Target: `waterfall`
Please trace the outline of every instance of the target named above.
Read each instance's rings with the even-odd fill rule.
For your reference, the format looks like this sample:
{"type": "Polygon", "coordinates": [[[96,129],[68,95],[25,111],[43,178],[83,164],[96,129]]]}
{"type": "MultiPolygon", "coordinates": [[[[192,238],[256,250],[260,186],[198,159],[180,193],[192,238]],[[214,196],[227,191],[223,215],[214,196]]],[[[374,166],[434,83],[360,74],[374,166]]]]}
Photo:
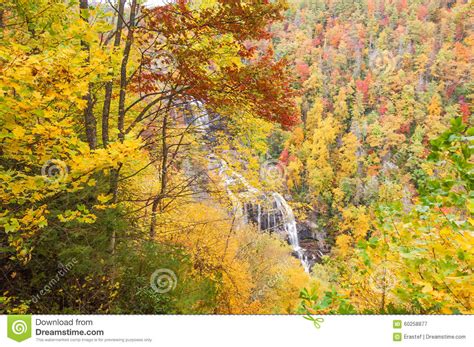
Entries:
{"type": "MultiPolygon", "coordinates": [[[[296,222],[294,214],[287,202],[279,193],[275,192],[265,194],[249,184],[245,177],[230,168],[227,162],[213,153],[208,154],[210,172],[218,168],[218,174],[223,181],[227,195],[231,201],[233,213],[237,223],[255,223],[259,231],[279,232],[285,235],[295,254],[301,262],[305,271],[309,273],[311,265],[305,253],[305,249],[300,247],[296,222]]],[[[196,127],[206,134],[208,133],[210,121],[209,116],[204,106],[200,102],[196,101],[193,106],[198,109],[198,115],[192,118],[187,120],[187,123],[194,123],[196,127]]]]}
{"type": "Polygon", "coordinates": [[[237,220],[246,223],[254,222],[259,230],[263,231],[267,230],[284,233],[295,254],[301,262],[305,271],[309,273],[311,266],[304,249],[300,247],[299,242],[296,222],[294,214],[291,208],[285,199],[278,193],[265,194],[249,184],[245,177],[231,169],[229,167],[226,161],[212,154],[208,157],[212,161],[216,160],[220,163],[219,174],[223,180],[227,194],[233,206],[233,213],[237,220]],[[240,188],[235,193],[231,186],[244,187],[244,191],[240,188]],[[268,206],[264,206],[263,202],[266,202],[268,206]]]}
{"type": "Polygon", "coordinates": [[[289,242],[295,252],[300,260],[306,272],[310,272],[310,263],[305,255],[304,250],[300,247],[299,242],[296,222],[293,211],[284,198],[278,193],[274,192],[273,197],[277,206],[277,208],[282,214],[284,227],[287,234],[289,242]]]}

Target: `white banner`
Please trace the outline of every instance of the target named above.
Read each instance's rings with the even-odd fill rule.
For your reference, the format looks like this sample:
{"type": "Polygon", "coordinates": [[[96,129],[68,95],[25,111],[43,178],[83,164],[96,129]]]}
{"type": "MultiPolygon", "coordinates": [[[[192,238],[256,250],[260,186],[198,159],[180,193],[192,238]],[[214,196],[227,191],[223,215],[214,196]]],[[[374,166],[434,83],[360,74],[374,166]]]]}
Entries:
{"type": "Polygon", "coordinates": [[[22,346],[72,346],[76,345],[101,346],[243,346],[339,346],[385,346],[418,345],[441,346],[473,346],[473,316],[398,316],[394,315],[378,316],[320,316],[314,324],[300,316],[221,316],[209,315],[205,316],[111,315],[56,315],[8,316],[0,316],[0,346],[5,347],[16,346],[20,342],[22,346]]]}

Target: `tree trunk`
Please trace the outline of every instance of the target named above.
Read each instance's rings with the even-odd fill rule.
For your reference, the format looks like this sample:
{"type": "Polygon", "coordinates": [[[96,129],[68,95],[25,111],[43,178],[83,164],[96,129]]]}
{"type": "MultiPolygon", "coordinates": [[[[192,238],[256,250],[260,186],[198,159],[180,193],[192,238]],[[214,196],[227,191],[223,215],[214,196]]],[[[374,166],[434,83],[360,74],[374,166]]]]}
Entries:
{"type": "Polygon", "coordinates": [[[137,5],[137,1],[133,0],[130,11],[129,29],[128,31],[122,59],[120,74],[120,84],[119,105],[118,124],[119,136],[119,140],[123,142],[125,134],[124,131],[125,109],[126,92],[127,80],[127,67],[131,48],[133,41],[133,30],[135,26],[135,17],[137,5]]]}
{"type": "MultiPolygon", "coordinates": [[[[97,123],[95,118],[93,112],[94,101],[92,95],[92,83],[89,83],[87,93],[83,98],[87,103],[86,107],[83,111],[86,136],[87,141],[91,150],[97,148],[97,123]]],[[[81,17],[84,21],[88,23],[88,19],[85,13],[89,8],[88,4],[88,0],[80,0],[80,5],[81,17]]],[[[90,48],[88,43],[84,41],[81,41],[81,45],[83,50],[87,52],[88,56],[86,62],[89,63],[90,57],[90,48]]]]}
{"type": "MultiPolygon", "coordinates": [[[[109,140],[109,122],[110,108],[112,96],[113,82],[113,74],[112,72],[108,74],[111,78],[111,80],[105,84],[105,94],[102,115],[102,137],[103,147],[106,148],[108,144],[109,140]]],[[[125,3],[125,0],[119,0],[119,5],[118,9],[116,30],[113,47],[114,47],[114,50],[120,46],[123,26],[123,19],[125,3]]]]}
{"type": "Polygon", "coordinates": [[[4,9],[0,9],[0,28],[2,28],[3,29],[5,25],[4,22],[4,9]]]}
{"type": "Polygon", "coordinates": [[[160,200],[159,196],[153,200],[151,216],[150,232],[149,233],[151,239],[153,239],[155,237],[156,233],[156,217],[159,204],[161,199],[160,200]]]}
{"type": "MultiPolygon", "coordinates": [[[[127,68],[132,42],[133,44],[133,29],[135,26],[135,17],[137,6],[137,0],[132,0],[129,22],[128,31],[124,49],[120,73],[120,83],[119,106],[118,123],[119,139],[122,143],[124,139],[125,101],[126,97],[127,75],[127,68]]],[[[113,202],[116,203],[118,199],[118,188],[119,174],[122,164],[119,164],[119,168],[112,170],[111,179],[111,188],[113,196],[113,202]]],[[[113,255],[115,253],[116,235],[116,230],[113,230],[111,237],[111,251],[113,255]]]]}
{"type": "Polygon", "coordinates": [[[156,215],[159,206],[166,193],[167,185],[168,153],[168,148],[166,140],[167,134],[168,113],[166,112],[164,115],[162,125],[162,150],[161,173],[161,186],[160,191],[153,201],[152,210],[152,214],[150,228],[150,238],[154,238],[156,234],[156,215]]]}

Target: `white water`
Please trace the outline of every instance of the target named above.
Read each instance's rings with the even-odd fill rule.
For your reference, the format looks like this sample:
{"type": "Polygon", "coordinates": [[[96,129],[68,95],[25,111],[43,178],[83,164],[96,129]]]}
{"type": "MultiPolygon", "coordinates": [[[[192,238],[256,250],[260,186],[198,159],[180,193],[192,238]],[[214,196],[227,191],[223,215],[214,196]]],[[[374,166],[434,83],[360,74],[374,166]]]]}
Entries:
{"type": "MultiPolygon", "coordinates": [[[[261,204],[257,202],[257,210],[256,221],[258,226],[258,230],[271,229],[276,229],[280,225],[288,238],[288,242],[292,246],[293,250],[301,262],[303,267],[306,272],[310,272],[310,264],[305,254],[305,250],[299,246],[299,242],[296,222],[293,211],[284,198],[277,191],[270,194],[272,200],[271,204],[282,217],[279,225],[277,219],[277,214],[270,211],[266,211],[266,216],[263,213],[263,209],[261,204]],[[267,227],[263,229],[262,224],[265,217],[267,227]]],[[[228,164],[223,160],[212,154],[210,157],[220,162],[219,174],[223,180],[227,194],[232,203],[234,215],[236,219],[245,223],[249,223],[250,219],[248,216],[247,204],[244,202],[253,201],[258,201],[262,196],[269,197],[257,189],[249,184],[247,180],[240,174],[229,168],[228,164]],[[231,186],[244,187],[246,190],[239,189],[239,193],[234,193],[231,186]]]]}
{"type": "Polygon", "coordinates": [[[273,197],[277,205],[278,210],[283,213],[284,223],[284,227],[286,232],[288,236],[289,241],[301,262],[306,272],[310,272],[310,264],[307,258],[304,253],[304,249],[300,248],[299,242],[296,222],[293,211],[284,198],[278,193],[274,192],[273,197]]]}
{"type": "MultiPolygon", "coordinates": [[[[284,198],[278,193],[265,194],[249,184],[245,177],[230,168],[226,161],[213,154],[209,154],[209,166],[210,170],[219,168],[218,172],[224,183],[227,195],[232,203],[234,217],[238,223],[248,223],[252,222],[248,209],[248,203],[255,204],[257,208],[256,221],[259,230],[266,230],[281,231],[285,232],[289,243],[302,264],[305,271],[309,273],[310,269],[310,264],[305,254],[305,250],[299,246],[297,227],[293,211],[284,198]],[[273,207],[265,212],[265,207],[259,202],[262,198],[273,207]]],[[[202,103],[196,101],[193,105],[198,111],[196,116],[194,116],[192,121],[200,132],[207,132],[210,123],[208,114],[202,103]]]]}

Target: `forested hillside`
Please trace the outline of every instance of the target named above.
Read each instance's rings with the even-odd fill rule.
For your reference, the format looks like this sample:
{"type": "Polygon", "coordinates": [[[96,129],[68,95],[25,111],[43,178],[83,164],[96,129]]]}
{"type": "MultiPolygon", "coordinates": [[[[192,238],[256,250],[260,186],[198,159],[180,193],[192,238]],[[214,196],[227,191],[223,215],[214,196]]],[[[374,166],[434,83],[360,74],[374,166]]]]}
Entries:
{"type": "Polygon", "coordinates": [[[473,48],[473,2],[440,0],[299,0],[281,1],[233,0],[151,1],[127,0],[105,1],[7,0],[0,4],[0,313],[229,313],[472,313],[474,225],[472,95],[473,48]]]}
{"type": "Polygon", "coordinates": [[[328,1],[295,1],[285,20],[273,26],[276,55],[290,60],[297,78],[293,85],[298,90],[302,124],[294,128],[286,141],[280,159],[288,168],[287,187],[300,207],[301,216],[317,223],[317,229],[326,230],[333,247],[326,263],[313,269],[313,276],[322,280],[320,286],[326,294],[321,294],[315,308],[330,312],[439,312],[446,313],[471,311],[472,307],[472,207],[472,131],[472,127],[473,15],[472,1],[328,1]]]}

